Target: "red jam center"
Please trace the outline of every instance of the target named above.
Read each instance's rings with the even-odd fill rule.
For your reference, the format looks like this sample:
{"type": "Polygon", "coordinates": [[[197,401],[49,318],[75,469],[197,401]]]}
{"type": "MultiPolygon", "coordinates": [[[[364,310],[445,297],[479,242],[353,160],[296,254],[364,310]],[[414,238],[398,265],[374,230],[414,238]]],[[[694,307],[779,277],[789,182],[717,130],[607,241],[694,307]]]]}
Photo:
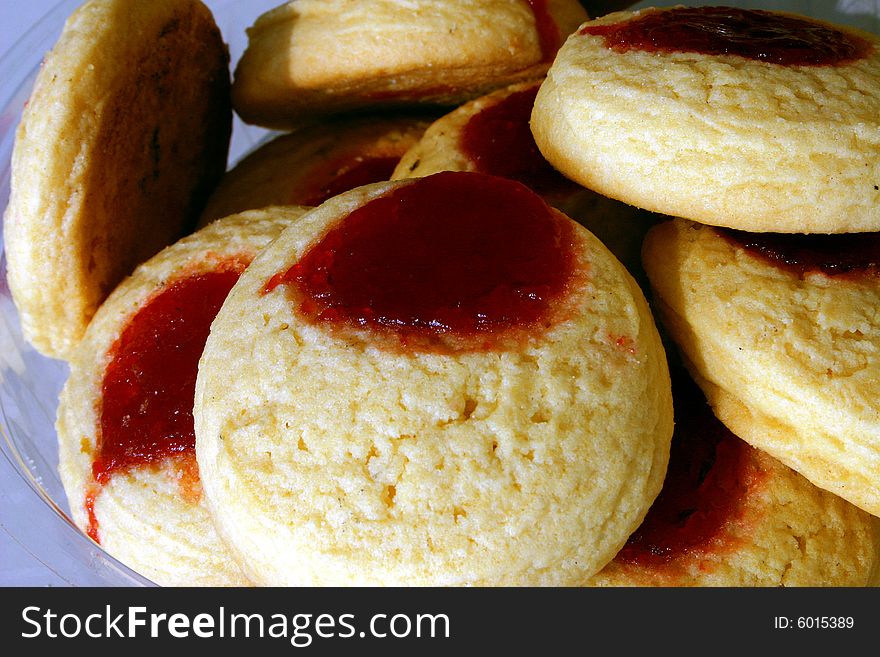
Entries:
{"type": "Polygon", "coordinates": [[[197,366],[213,320],[245,265],[230,261],[228,269],[195,275],[175,281],[150,299],[130,320],[110,350],[110,361],[104,373],[97,453],[92,467],[95,480],[102,485],[118,470],[148,463],[194,449],[193,404],[197,366]]]}
{"type": "Polygon", "coordinates": [[[86,532],[89,537],[96,542],[100,543],[99,532],[99,527],[94,507],[96,495],[96,491],[93,489],[89,489],[86,495],[84,506],[87,514],[87,527],[86,532]]]}
{"type": "Polygon", "coordinates": [[[870,43],[851,34],[798,17],[757,10],[748,10],[725,7],[707,7],[693,8],[681,7],[668,10],[650,12],[622,23],[586,26],[578,33],[602,36],[607,47],[620,52],[635,50],[654,52],[691,52],[709,55],[734,55],[775,64],[812,66],[841,64],[864,57],[871,48],[870,43]]]}
{"type": "Polygon", "coordinates": [[[460,148],[475,165],[477,171],[500,176],[521,182],[545,197],[555,197],[569,194],[580,188],[563,176],[548,163],[537,147],[530,128],[530,118],[538,88],[536,84],[531,88],[511,94],[499,102],[483,110],[471,118],[465,126],[460,137],[460,148]]]}
{"type": "Polygon", "coordinates": [[[534,17],[542,54],[542,60],[546,62],[552,61],[559,49],[562,41],[561,34],[558,26],[550,13],[547,0],[527,0],[534,17]]]}
{"type": "Polygon", "coordinates": [[[362,185],[389,180],[400,158],[396,156],[357,156],[350,161],[334,168],[326,177],[322,175],[319,180],[315,180],[310,183],[299,199],[292,200],[292,202],[308,206],[315,206],[319,205],[328,199],[341,193],[362,185]]]}
{"type": "Polygon", "coordinates": [[[716,418],[697,387],[682,373],[675,383],[676,422],[668,468],[663,488],[640,526],[615,559],[620,562],[656,567],[696,552],[716,551],[723,548],[723,531],[726,523],[736,518],[741,502],[759,474],[750,456],[751,448],[735,436],[716,418]]]}
{"type": "Polygon", "coordinates": [[[861,277],[874,277],[880,274],[880,233],[830,234],[801,234],[753,233],[729,229],[715,228],[717,233],[735,245],[743,248],[769,263],[789,271],[802,278],[805,274],[821,272],[826,275],[852,278],[861,277]]]}
{"type": "Polygon", "coordinates": [[[411,181],[361,206],[329,230],[294,266],[270,279],[263,290],[267,294],[280,284],[289,285],[299,314],[309,322],[347,331],[368,329],[382,347],[447,352],[504,348],[506,342],[554,323],[553,302],[566,293],[575,268],[572,223],[549,207],[542,199],[520,183],[478,173],[444,172],[411,181]]]}

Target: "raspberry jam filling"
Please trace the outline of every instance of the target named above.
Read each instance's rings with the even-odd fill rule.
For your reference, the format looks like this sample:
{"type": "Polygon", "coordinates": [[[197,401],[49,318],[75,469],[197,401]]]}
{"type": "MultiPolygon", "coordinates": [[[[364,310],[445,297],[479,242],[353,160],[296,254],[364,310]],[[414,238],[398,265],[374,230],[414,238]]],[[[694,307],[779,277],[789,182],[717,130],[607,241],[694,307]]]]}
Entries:
{"type": "Polygon", "coordinates": [[[511,94],[499,102],[484,109],[470,119],[463,129],[459,143],[460,148],[474,164],[477,171],[500,176],[521,182],[543,196],[553,198],[565,196],[581,188],[563,176],[547,162],[537,147],[530,128],[530,119],[539,84],[530,88],[511,94]]]}
{"type": "Polygon", "coordinates": [[[100,411],[100,430],[92,469],[95,480],[100,484],[106,483],[114,472],[193,450],[195,442],[192,410],[198,362],[207,339],[211,323],[244,267],[242,263],[230,260],[219,270],[184,277],[168,285],[150,299],[129,321],[109,351],[110,360],[104,373],[100,411]]]}
{"type": "Polygon", "coordinates": [[[865,277],[876,277],[880,272],[880,233],[824,234],[802,234],[754,233],[724,228],[715,228],[716,233],[735,245],[773,265],[786,270],[802,278],[808,273],[821,273],[827,276],[852,278],[865,277]]]}
{"type": "Polygon", "coordinates": [[[182,462],[181,483],[192,488],[198,473],[193,463],[195,441],[193,415],[193,403],[198,362],[207,339],[211,323],[250,258],[239,257],[227,259],[213,271],[183,277],[169,284],[147,301],[128,322],[108,352],[109,362],[104,373],[101,402],[99,410],[100,424],[92,470],[96,484],[88,488],[84,502],[88,521],[87,534],[99,543],[99,529],[95,506],[99,486],[106,484],[115,472],[173,457],[182,462]]]}
{"type": "Polygon", "coordinates": [[[647,13],[625,22],[601,25],[586,25],[578,34],[603,36],[607,48],[620,52],[635,50],[650,52],[689,52],[710,55],[733,55],[775,64],[795,66],[829,66],[847,63],[865,57],[872,47],[868,41],[852,34],[799,17],[758,10],[749,10],[726,7],[677,8],[647,13]]]}
{"type": "Polygon", "coordinates": [[[726,536],[725,525],[737,519],[748,491],[759,479],[761,474],[751,457],[752,448],[731,433],[714,415],[698,388],[683,373],[675,379],[674,395],[676,412],[675,427],[668,469],[662,490],[652,506],[642,524],[615,558],[617,562],[649,567],[658,567],[695,553],[719,552],[732,545],[726,536]]]}
{"type": "Polygon", "coordinates": [[[559,302],[569,290],[575,271],[574,233],[571,222],[521,183],[478,173],[442,172],[403,184],[361,206],[329,229],[292,267],[273,276],[264,286],[265,295],[284,284],[292,296],[296,311],[304,320],[350,336],[367,332],[371,340],[385,348],[417,351],[450,352],[501,349],[513,341],[546,329],[559,318],[559,302]]]}
{"type": "Polygon", "coordinates": [[[362,185],[388,180],[391,176],[401,157],[397,156],[378,155],[372,156],[358,155],[345,162],[339,163],[327,172],[322,172],[309,182],[300,197],[290,202],[308,206],[316,206],[336,195],[362,185]]]}

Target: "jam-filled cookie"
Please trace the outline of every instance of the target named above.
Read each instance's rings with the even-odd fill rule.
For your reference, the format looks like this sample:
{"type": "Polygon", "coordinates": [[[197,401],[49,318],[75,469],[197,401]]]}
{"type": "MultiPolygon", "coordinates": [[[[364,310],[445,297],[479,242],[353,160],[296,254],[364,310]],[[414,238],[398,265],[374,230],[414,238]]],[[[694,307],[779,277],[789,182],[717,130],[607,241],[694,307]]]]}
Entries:
{"type": "Polygon", "coordinates": [[[67,359],[100,303],[133,268],[193,228],[207,196],[225,169],[232,120],[227,48],[208,8],[196,0],[90,0],[74,12],[40,70],[17,133],[11,168],[11,195],[4,222],[9,284],[22,321],[24,335],[42,354],[67,359]]]}
{"type": "Polygon", "coordinates": [[[237,283],[216,320],[203,355],[195,395],[196,452],[206,496],[220,532],[255,583],[274,585],[434,585],[577,584],[604,567],[638,525],[661,487],[672,433],[671,391],[664,352],[650,310],[632,277],[595,237],[517,181],[471,172],[441,172],[430,176],[371,185],[338,195],[307,214],[261,254],[237,283]]]}
{"type": "Polygon", "coordinates": [[[248,582],[216,534],[204,500],[194,450],[192,403],[198,361],[214,316],[241,272],[259,251],[306,210],[292,207],[252,211],[223,219],[163,250],[134,271],[100,307],[71,361],[71,374],[63,389],[58,410],[59,468],[74,522],[113,556],[161,585],[241,585],[248,582]]]}
{"type": "Polygon", "coordinates": [[[293,0],[259,17],[248,31],[248,46],[236,68],[232,97],[236,111],[245,121],[275,128],[286,128],[333,113],[369,109],[455,105],[495,88],[544,73],[565,37],[588,18],[581,5],[572,0],[312,0],[293,0]]]}
{"type": "Polygon", "coordinates": [[[402,155],[415,144],[430,123],[429,119],[412,116],[389,117],[371,116],[324,122],[276,137],[251,153],[226,174],[209,200],[200,220],[201,226],[218,218],[246,210],[272,205],[293,205],[316,206],[331,196],[364,184],[388,180],[402,155]]]}
{"type": "Polygon", "coordinates": [[[737,438],[714,415],[701,392],[683,371],[673,375],[675,425],[670,460],[663,488],[644,521],[613,561],[587,583],[592,586],[866,586],[877,569],[880,546],[880,520],[837,496],[819,488],[771,456],[737,438]]]}
{"type": "Polygon", "coordinates": [[[713,225],[760,232],[859,232],[880,230],[880,52],[874,35],[792,14],[721,7],[678,7],[614,13],[584,24],[561,49],[536,100],[532,123],[536,142],[549,161],[569,177],[604,194],[650,210],[713,225]]]}
{"type": "Polygon", "coordinates": [[[548,163],[537,148],[530,127],[530,118],[535,98],[543,78],[515,84],[466,103],[440,118],[430,125],[423,136],[401,159],[393,173],[392,179],[426,175],[446,170],[461,171],[475,171],[517,180],[541,195],[546,201],[586,227],[606,245],[641,283],[640,248],[645,232],[654,222],[650,214],[587,189],[565,177],[548,163]]]}
{"type": "Polygon", "coordinates": [[[876,309],[880,306],[880,281],[878,277],[879,234],[803,235],[748,233],[676,220],[658,225],[647,234],[644,247],[644,265],[654,291],[655,306],[719,417],[741,438],[781,460],[819,486],[833,492],[873,514],[880,516],[880,330],[876,309]]]}

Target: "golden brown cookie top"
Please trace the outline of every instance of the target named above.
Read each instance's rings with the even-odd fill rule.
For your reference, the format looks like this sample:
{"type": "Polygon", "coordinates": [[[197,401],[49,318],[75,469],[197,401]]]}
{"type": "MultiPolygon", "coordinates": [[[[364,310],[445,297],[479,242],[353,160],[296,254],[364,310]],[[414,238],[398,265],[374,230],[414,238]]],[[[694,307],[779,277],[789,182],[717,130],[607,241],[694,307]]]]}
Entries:
{"type": "Polygon", "coordinates": [[[545,160],[534,142],[529,125],[534,100],[543,77],[505,87],[465,103],[435,121],[426,131],[422,139],[405,154],[395,169],[392,179],[421,176],[445,170],[475,171],[509,178],[523,183],[552,202],[556,200],[563,201],[583,188],[564,177],[545,160]]]}
{"type": "Polygon", "coordinates": [[[400,2],[392,0],[295,0],[262,15],[248,31],[249,45],[236,68],[232,94],[235,109],[245,121],[276,128],[291,127],[331,113],[419,106],[451,106],[502,86],[542,74],[548,67],[564,38],[588,17],[575,0],[470,0],[400,2]]]}

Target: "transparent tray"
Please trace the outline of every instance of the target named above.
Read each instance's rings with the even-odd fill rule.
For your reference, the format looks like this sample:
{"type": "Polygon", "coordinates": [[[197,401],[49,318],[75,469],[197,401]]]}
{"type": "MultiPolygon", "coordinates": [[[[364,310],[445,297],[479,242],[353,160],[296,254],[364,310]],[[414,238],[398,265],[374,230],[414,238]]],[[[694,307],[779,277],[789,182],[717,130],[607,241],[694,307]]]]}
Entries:
{"type": "MultiPolygon", "coordinates": [[[[0,528],[51,574],[47,581],[74,586],[143,586],[152,583],[111,557],[81,532],[70,520],[67,500],[57,472],[57,445],[54,425],[58,396],[69,371],[65,363],[42,356],[24,341],[16,312],[6,281],[6,255],[0,256],[0,435],[0,528]]],[[[54,45],[68,16],[81,4],[82,0],[61,1],[19,39],[0,61],[0,208],[5,208],[9,200],[10,163],[16,129],[22,109],[29,95],[43,56],[54,45]]],[[[234,65],[246,45],[245,29],[262,13],[280,4],[280,0],[206,0],[228,44],[234,65]]],[[[243,124],[235,118],[229,163],[233,163],[267,136],[266,130],[243,124]]]]}
{"type": "MultiPolygon", "coordinates": [[[[66,364],[41,356],[23,340],[16,311],[6,284],[5,255],[0,261],[0,442],[0,528],[53,575],[53,581],[70,586],[146,586],[152,583],[111,557],[76,528],[69,518],[67,502],[57,471],[57,448],[54,424],[58,395],[68,372],[66,364]]],[[[52,47],[69,15],[82,0],[67,0],[59,3],[16,42],[0,61],[0,208],[5,208],[9,197],[10,163],[15,130],[44,53],[52,47]]],[[[779,9],[802,13],[880,33],[880,0],[727,1],[717,2],[690,2],[694,5],[723,4],[751,8],[779,9]]],[[[227,41],[234,66],[246,44],[245,30],[258,15],[278,4],[282,0],[207,0],[227,41]]],[[[234,162],[266,137],[265,131],[235,120],[229,162],[234,162]]],[[[635,6],[676,3],[641,3],[635,6]]]]}

